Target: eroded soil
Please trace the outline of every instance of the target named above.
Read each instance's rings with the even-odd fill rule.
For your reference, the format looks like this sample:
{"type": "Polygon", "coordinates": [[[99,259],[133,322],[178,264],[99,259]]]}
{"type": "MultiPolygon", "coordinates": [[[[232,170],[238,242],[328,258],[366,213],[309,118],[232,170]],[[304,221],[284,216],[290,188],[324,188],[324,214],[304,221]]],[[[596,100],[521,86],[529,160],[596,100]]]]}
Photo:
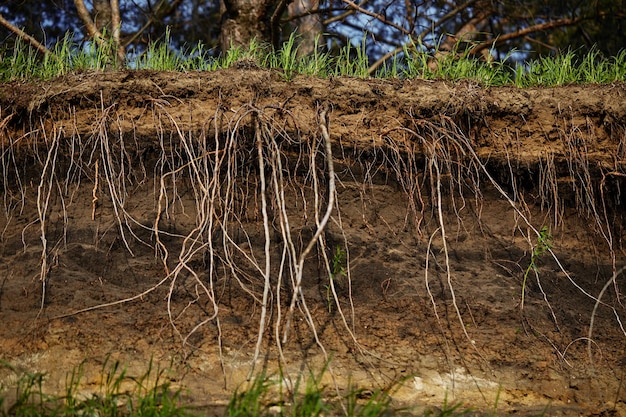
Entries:
{"type": "Polygon", "coordinates": [[[256,368],[276,372],[281,361],[289,376],[320,370],[329,359],[328,383],[346,387],[348,380],[366,389],[386,388],[401,380],[405,384],[393,394],[398,405],[441,406],[445,399],[481,409],[524,415],[560,415],[624,415],[626,396],[621,384],[625,369],[623,287],[621,269],[623,262],[626,99],[625,85],[577,86],[549,89],[483,88],[476,84],[417,81],[297,78],[285,83],[279,73],[254,69],[185,74],[138,72],[72,75],[48,82],[0,85],[0,139],[2,143],[2,210],[0,226],[0,358],[26,370],[47,372],[49,390],[62,390],[68,372],[85,363],[84,393],[98,389],[104,361],[119,360],[140,375],[152,359],[170,369],[173,383],[184,388],[191,403],[218,411],[250,371],[258,338],[264,286],[266,239],[270,242],[268,314],[256,368]],[[329,223],[303,264],[301,292],[292,321],[286,322],[294,287],[293,260],[285,254],[284,218],[288,218],[294,253],[300,254],[314,234],[328,202],[328,171],[322,131],[323,113],[328,119],[336,182],[336,200],[329,223]],[[260,171],[272,185],[272,175],[282,172],[284,200],[269,186],[265,211],[260,171]],[[224,188],[211,195],[211,180],[219,174],[224,188]],[[551,251],[537,249],[542,227],[551,251]],[[261,140],[266,166],[259,168],[257,140],[261,140]],[[606,288],[594,315],[595,298],[606,288]],[[272,160],[274,142],[281,156],[272,160]]]}

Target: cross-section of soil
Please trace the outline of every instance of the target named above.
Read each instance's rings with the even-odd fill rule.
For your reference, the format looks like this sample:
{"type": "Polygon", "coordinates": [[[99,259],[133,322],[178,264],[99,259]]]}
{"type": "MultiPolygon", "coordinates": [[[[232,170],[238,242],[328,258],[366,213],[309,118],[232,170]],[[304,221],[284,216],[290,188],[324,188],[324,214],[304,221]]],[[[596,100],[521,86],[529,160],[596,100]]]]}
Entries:
{"type": "Polygon", "coordinates": [[[140,72],[78,74],[48,81],[0,85],[0,193],[0,358],[25,370],[47,372],[47,389],[61,390],[69,373],[83,362],[85,394],[95,389],[104,361],[118,360],[139,375],[152,359],[171,369],[171,377],[196,406],[219,407],[251,371],[283,372],[287,379],[328,366],[327,381],[344,389],[349,381],[365,389],[390,388],[398,406],[441,406],[445,400],[485,410],[526,415],[621,415],[626,413],[626,394],[620,385],[625,370],[623,286],[626,88],[623,84],[542,89],[484,88],[476,84],[399,80],[323,79],[299,77],[287,83],[278,72],[259,70],[228,70],[191,74],[140,72]]]}

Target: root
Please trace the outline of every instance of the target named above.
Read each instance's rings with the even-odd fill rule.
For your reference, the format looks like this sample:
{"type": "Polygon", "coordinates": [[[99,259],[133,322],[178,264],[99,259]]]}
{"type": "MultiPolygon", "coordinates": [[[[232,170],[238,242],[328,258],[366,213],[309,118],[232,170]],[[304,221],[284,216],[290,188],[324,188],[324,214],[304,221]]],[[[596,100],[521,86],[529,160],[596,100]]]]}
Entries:
{"type": "Polygon", "coordinates": [[[40,308],[37,317],[43,312],[46,300],[46,295],[48,275],[50,269],[48,247],[48,241],[46,232],[48,212],[56,173],[56,167],[59,145],[59,138],[56,132],[52,132],[51,137],[46,137],[46,142],[49,142],[48,150],[42,173],[40,182],[37,188],[37,206],[38,220],[40,228],[40,237],[42,245],[42,249],[40,271],[41,295],[40,308]]]}
{"type": "MultiPolygon", "coordinates": [[[[592,339],[596,313],[598,308],[601,304],[607,305],[602,303],[601,300],[604,294],[611,284],[616,285],[617,281],[617,277],[623,273],[626,269],[626,267],[623,267],[614,273],[608,281],[607,281],[598,295],[591,314],[589,328],[587,338],[587,347],[588,357],[591,364],[593,364],[593,356],[592,349],[593,337],[592,339]]],[[[614,313],[617,320],[625,336],[626,336],[626,332],[619,316],[614,307],[610,307],[614,313]]]]}
{"type": "MultiPolygon", "coordinates": [[[[298,262],[295,272],[295,283],[293,291],[293,295],[289,306],[283,338],[283,343],[286,343],[291,322],[298,298],[306,309],[302,292],[302,283],[304,262],[306,258],[320,238],[330,218],[334,206],[335,194],[335,175],[330,136],[328,132],[327,109],[322,109],[319,114],[320,120],[320,131],[324,140],[328,173],[328,202],[326,211],[320,221],[316,220],[317,228],[313,236],[309,241],[307,245],[298,258],[298,262]]],[[[317,201],[318,196],[318,191],[314,194],[317,201]]],[[[318,205],[316,200],[316,208],[318,205]]]]}

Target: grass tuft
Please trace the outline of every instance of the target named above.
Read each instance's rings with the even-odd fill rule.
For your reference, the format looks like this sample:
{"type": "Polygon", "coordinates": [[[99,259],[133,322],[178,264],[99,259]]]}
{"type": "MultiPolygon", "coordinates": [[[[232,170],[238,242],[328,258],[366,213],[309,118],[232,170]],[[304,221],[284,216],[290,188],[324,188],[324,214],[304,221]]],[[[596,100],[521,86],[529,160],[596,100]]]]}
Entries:
{"type": "Polygon", "coordinates": [[[281,415],[282,416],[307,417],[325,415],[336,416],[334,415],[373,417],[391,415],[400,410],[394,410],[389,393],[383,390],[370,391],[353,387],[349,387],[347,391],[341,394],[324,386],[322,380],[325,370],[317,374],[311,372],[306,378],[300,374],[290,390],[285,379],[269,377],[263,373],[257,375],[252,381],[247,389],[242,390],[238,389],[231,399],[227,411],[228,417],[281,415]]]}
{"type": "Polygon", "coordinates": [[[69,375],[66,381],[65,393],[61,395],[52,395],[44,392],[45,375],[41,373],[19,372],[16,368],[5,362],[0,362],[0,367],[10,371],[16,376],[16,382],[10,386],[0,385],[0,417],[66,416],[153,417],[184,417],[194,415],[180,404],[180,391],[172,391],[170,383],[164,380],[164,371],[153,367],[153,362],[150,362],[147,372],[138,377],[130,377],[118,361],[112,364],[104,363],[102,381],[99,392],[86,396],[80,392],[81,381],[83,376],[83,366],[80,366],[69,375]]]}

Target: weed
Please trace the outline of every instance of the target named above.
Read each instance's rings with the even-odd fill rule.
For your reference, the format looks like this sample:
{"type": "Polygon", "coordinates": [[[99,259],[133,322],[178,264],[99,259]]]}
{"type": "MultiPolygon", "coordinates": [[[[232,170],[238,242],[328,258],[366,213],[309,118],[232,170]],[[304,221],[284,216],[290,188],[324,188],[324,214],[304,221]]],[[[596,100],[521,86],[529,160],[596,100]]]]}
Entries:
{"type": "Polygon", "coordinates": [[[184,68],[183,61],[175,52],[171,50],[169,46],[170,42],[170,33],[169,29],[166,29],[165,40],[159,43],[155,42],[150,43],[147,49],[138,59],[136,65],[138,69],[148,69],[160,71],[179,71],[184,68]]]}
{"type": "Polygon", "coordinates": [[[552,248],[552,236],[549,231],[547,226],[543,226],[539,232],[539,236],[537,237],[537,241],[533,248],[530,261],[525,271],[522,284],[521,300],[520,304],[522,310],[524,306],[526,284],[528,276],[532,269],[538,275],[537,263],[538,259],[546,253],[552,248]]]}
{"type": "Polygon", "coordinates": [[[315,39],[313,54],[307,57],[303,57],[300,63],[300,67],[298,69],[302,74],[323,77],[327,77],[329,74],[329,70],[332,58],[329,54],[323,52],[320,43],[322,38],[319,34],[315,39]]]}
{"type": "Polygon", "coordinates": [[[341,246],[337,245],[334,251],[333,256],[331,259],[331,274],[329,278],[332,281],[325,285],[326,293],[326,299],[329,313],[332,311],[332,293],[331,295],[332,287],[335,282],[341,284],[341,280],[343,277],[347,277],[347,272],[345,268],[346,262],[346,257],[347,253],[341,246]]]}
{"type": "Polygon", "coordinates": [[[287,42],[284,43],[282,47],[275,56],[277,59],[277,66],[282,70],[282,74],[285,81],[291,81],[298,70],[299,65],[298,61],[297,52],[298,48],[295,44],[296,38],[294,34],[291,34],[287,42]]]}
{"type": "Polygon", "coordinates": [[[231,398],[227,410],[228,417],[249,416],[258,416],[263,414],[262,411],[266,406],[266,397],[270,388],[275,384],[262,373],[254,378],[250,387],[244,390],[237,389],[231,398]]]}
{"type": "Polygon", "coordinates": [[[365,45],[365,34],[360,45],[355,48],[349,42],[345,47],[340,49],[338,56],[334,60],[334,71],[332,71],[332,75],[339,76],[352,76],[362,78],[369,76],[368,67],[369,69],[369,63],[365,45]]]}

